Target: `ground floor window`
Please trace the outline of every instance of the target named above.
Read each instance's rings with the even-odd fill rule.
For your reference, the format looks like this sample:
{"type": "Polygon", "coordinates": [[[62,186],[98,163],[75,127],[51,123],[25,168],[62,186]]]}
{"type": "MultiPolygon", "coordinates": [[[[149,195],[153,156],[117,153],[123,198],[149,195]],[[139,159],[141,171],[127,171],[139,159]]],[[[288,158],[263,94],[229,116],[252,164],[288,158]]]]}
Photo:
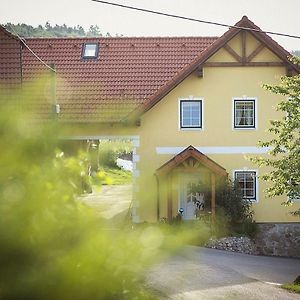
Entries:
{"type": "Polygon", "coordinates": [[[256,189],[257,185],[257,176],[256,171],[234,171],[234,179],[236,183],[237,183],[241,190],[244,198],[254,201],[257,201],[256,189]]]}

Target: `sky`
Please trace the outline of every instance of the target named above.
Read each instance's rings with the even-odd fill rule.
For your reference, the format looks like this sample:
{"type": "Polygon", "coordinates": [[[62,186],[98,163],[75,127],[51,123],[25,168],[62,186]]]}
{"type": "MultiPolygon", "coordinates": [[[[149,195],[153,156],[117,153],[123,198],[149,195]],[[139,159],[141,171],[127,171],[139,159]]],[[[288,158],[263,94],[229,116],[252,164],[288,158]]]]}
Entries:
{"type": "MultiPolygon", "coordinates": [[[[6,5],[1,5],[0,16],[0,23],[24,23],[36,26],[40,24],[44,25],[48,21],[53,25],[58,24],[72,26],[79,24],[86,29],[91,25],[98,25],[103,33],[109,32],[113,36],[118,33],[127,36],[221,36],[227,28],[176,19],[133,11],[94,2],[90,0],[4,0],[6,5]]],[[[300,36],[300,0],[173,0],[107,0],[112,2],[175,14],[193,18],[229,24],[233,25],[245,15],[263,30],[285,33],[300,36]]],[[[300,50],[300,39],[271,36],[287,50],[300,50]]]]}

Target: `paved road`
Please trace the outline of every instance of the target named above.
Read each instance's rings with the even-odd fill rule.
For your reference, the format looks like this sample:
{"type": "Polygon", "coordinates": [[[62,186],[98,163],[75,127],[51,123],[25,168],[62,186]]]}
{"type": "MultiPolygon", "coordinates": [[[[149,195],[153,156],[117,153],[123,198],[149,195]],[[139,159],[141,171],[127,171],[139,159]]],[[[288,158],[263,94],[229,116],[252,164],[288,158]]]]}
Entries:
{"type": "Polygon", "coordinates": [[[246,255],[218,250],[194,247],[186,247],[181,254],[155,267],[149,272],[147,280],[148,284],[172,299],[226,299],[231,300],[235,299],[250,300],[269,300],[300,299],[300,295],[291,293],[278,287],[279,284],[290,282],[294,280],[300,273],[300,259],[294,259],[246,255]]]}
{"type": "Polygon", "coordinates": [[[96,213],[104,218],[113,222],[119,223],[123,222],[128,215],[130,205],[132,197],[132,185],[104,185],[97,192],[93,187],[93,193],[82,196],[81,199],[83,202],[93,207],[96,213]]]}

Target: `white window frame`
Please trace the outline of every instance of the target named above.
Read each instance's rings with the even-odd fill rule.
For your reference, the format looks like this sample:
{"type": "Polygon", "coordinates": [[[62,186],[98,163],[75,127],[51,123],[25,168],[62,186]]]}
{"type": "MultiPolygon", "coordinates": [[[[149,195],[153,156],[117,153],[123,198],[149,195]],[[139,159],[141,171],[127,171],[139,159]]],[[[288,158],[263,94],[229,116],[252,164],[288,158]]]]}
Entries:
{"type": "Polygon", "coordinates": [[[178,130],[181,131],[202,131],[204,128],[204,98],[198,97],[188,96],[190,97],[180,98],[178,100],[178,130]],[[181,103],[182,101],[186,101],[190,102],[194,101],[199,102],[199,100],[201,104],[200,127],[181,127],[181,103]]]}
{"type": "Polygon", "coordinates": [[[258,126],[258,104],[257,97],[249,97],[244,96],[240,97],[233,97],[232,100],[232,129],[235,130],[257,130],[258,126]],[[237,101],[242,101],[246,102],[249,101],[253,101],[254,103],[254,126],[252,126],[246,127],[248,126],[240,127],[236,127],[235,124],[235,102],[237,101]]]}
{"type": "Polygon", "coordinates": [[[234,182],[235,180],[235,176],[236,172],[255,172],[255,198],[251,199],[249,198],[245,198],[248,199],[253,203],[258,203],[259,199],[259,189],[258,174],[258,170],[256,169],[249,169],[245,168],[243,169],[236,169],[232,171],[232,178],[234,182]]]}

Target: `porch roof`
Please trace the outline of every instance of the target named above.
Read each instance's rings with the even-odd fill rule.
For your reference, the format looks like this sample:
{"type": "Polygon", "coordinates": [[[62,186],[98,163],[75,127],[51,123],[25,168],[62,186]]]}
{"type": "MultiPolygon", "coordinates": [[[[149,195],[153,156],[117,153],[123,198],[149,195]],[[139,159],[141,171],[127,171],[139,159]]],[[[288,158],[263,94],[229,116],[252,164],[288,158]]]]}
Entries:
{"type": "Polygon", "coordinates": [[[191,145],[185,149],[181,152],[168,161],[155,171],[158,176],[162,176],[165,175],[171,171],[189,158],[192,157],[202,164],[203,166],[207,168],[213,173],[220,176],[228,176],[226,169],[221,166],[191,145]]]}

